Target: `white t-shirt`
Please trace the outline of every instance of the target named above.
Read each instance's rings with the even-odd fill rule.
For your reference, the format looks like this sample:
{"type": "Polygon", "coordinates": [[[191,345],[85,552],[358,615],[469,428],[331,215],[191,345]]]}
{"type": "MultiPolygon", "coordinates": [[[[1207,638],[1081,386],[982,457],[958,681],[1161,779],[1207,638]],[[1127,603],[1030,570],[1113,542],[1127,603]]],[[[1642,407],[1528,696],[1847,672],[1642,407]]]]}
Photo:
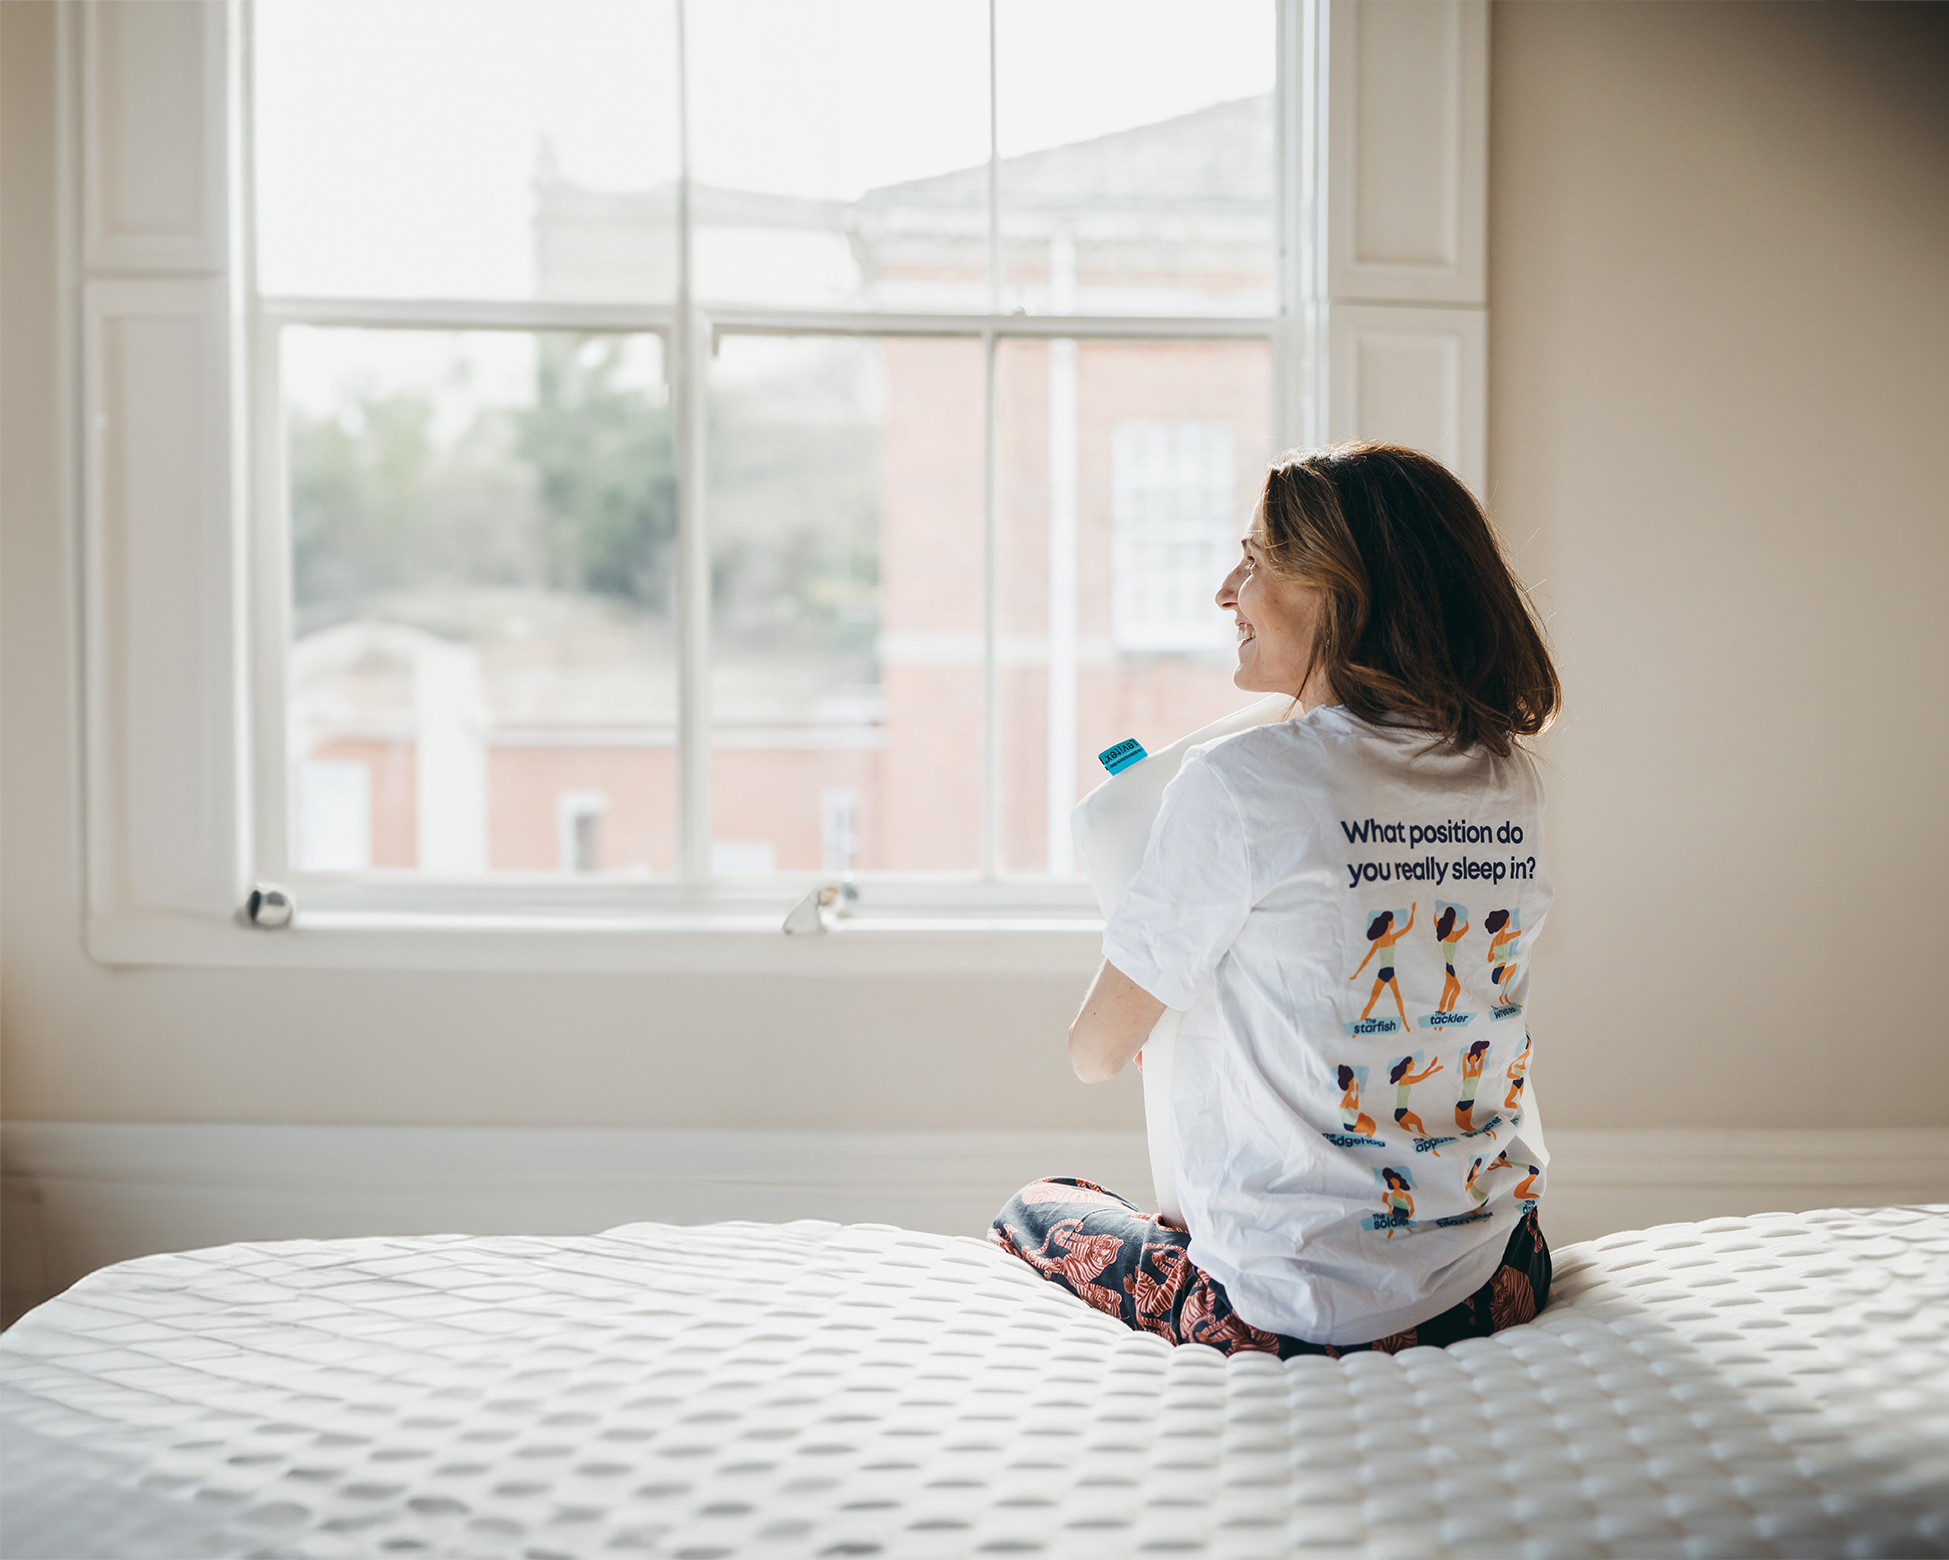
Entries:
{"type": "Polygon", "coordinates": [[[1254,1327],[1335,1346],[1381,1339],[1430,1319],[1466,1298],[1493,1274],[1514,1223],[1541,1194],[1546,1156],[1524,1137],[1523,1083],[1531,1057],[1524,1010],[1532,951],[1552,899],[1543,846],[1543,792],[1531,758],[1435,747],[1425,730],[1370,724],[1337,705],[1192,748],[1165,793],[1143,861],[1106,927],[1105,957],[1140,986],[1184,1015],[1177,1044],[1171,1119],[1190,1260],[1223,1284],[1239,1314],[1254,1327]]]}

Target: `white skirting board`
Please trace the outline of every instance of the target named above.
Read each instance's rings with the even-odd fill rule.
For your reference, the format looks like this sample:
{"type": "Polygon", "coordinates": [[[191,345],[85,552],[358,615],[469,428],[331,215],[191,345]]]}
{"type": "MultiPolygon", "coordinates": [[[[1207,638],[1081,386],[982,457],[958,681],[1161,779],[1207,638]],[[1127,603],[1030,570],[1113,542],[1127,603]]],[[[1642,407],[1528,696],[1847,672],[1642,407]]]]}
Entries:
{"type": "MultiPolygon", "coordinates": [[[[1148,1204],[1151,1192],[1145,1138],[1140,1131],[987,1131],[899,1132],[21,1122],[3,1128],[6,1320],[108,1262],[235,1241],[419,1233],[577,1233],[642,1219],[674,1223],[811,1218],[887,1223],[930,1232],[978,1234],[1012,1190],[1040,1174],[1081,1175],[1148,1204]]],[[[1949,1200],[1949,1128],[1877,1130],[1871,1157],[1853,1130],[1554,1129],[1544,1229],[1558,1246],[1621,1229],[1725,1215],[1949,1200]]]]}
{"type": "Polygon", "coordinates": [[[1142,1202],[1151,1194],[1148,1155],[1141,1131],[846,1131],[22,1122],[0,1128],[7,1194],[4,1234],[7,1319],[100,1266],[139,1255],[239,1241],[417,1233],[581,1234],[637,1220],[689,1224],[722,1220],[879,1222],[937,1233],[981,1234],[1010,1192],[1041,1174],[1084,1175],[1142,1202]]]}

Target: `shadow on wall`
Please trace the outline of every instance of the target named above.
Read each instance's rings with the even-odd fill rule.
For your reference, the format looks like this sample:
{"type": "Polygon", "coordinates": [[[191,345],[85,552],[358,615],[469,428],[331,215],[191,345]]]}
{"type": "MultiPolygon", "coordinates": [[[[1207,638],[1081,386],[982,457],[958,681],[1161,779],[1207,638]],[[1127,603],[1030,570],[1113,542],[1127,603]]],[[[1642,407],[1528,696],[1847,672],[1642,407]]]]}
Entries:
{"type": "Polygon", "coordinates": [[[0,1153],[0,1329],[11,1325],[23,1312],[66,1287],[79,1274],[57,1280],[47,1261],[47,1225],[44,1198],[32,1178],[16,1172],[7,1156],[0,1153]]]}
{"type": "Polygon", "coordinates": [[[1144,1133],[1125,1130],[902,1132],[279,1126],[219,1124],[16,1123],[7,1127],[6,1322],[101,1266],[142,1255],[235,1242],[424,1233],[584,1234],[635,1221],[696,1224],[729,1220],[876,1223],[941,1234],[981,1236],[1005,1200],[1028,1181],[1049,1174],[1077,1174],[1149,1202],[1150,1170],[1144,1133]]]}

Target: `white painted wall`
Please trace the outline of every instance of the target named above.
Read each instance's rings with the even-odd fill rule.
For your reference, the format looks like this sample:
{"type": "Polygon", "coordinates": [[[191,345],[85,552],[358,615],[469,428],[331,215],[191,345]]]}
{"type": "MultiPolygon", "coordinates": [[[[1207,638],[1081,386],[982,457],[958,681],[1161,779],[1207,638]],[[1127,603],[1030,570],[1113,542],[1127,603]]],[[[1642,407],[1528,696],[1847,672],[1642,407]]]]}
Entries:
{"type": "MultiPolygon", "coordinates": [[[[1949,1048],[1930,976],[1945,859],[1941,701],[1949,531],[1939,476],[1949,344],[1949,132],[1941,115],[1944,7],[1498,4],[1491,19],[1489,496],[1554,622],[1571,712],[1548,744],[1558,910],[1538,964],[1538,1066],[1554,1132],[1672,1129],[1842,1129],[1806,1157],[1823,1165],[1848,1144],[1924,1196],[1941,1167],[1886,1129],[1949,1127],[1949,1048]]],[[[83,954],[75,691],[77,628],[56,427],[52,6],[11,0],[0,8],[0,710],[0,1075],[7,1118],[25,1121],[976,1132],[1134,1130],[1142,1121],[1135,1075],[1092,1090],[1070,1078],[1059,1038],[1079,991],[1069,977],[911,979],[106,969],[83,954]]],[[[1661,1139],[1639,1157],[1590,1158],[1615,1187],[1644,1186],[1682,1159],[1661,1139]]],[[[1785,1183],[1768,1171],[1738,1205],[1773,1206],[1785,1183]]],[[[1648,1193],[1604,1215],[1622,1223],[1663,1206],[1648,1193]]]]}
{"type": "MultiPolygon", "coordinates": [[[[1096,1178],[1148,1203],[1151,1191],[1147,1144],[1142,1130],[878,1131],[16,1122],[7,1127],[6,1317],[107,1263],[150,1253],[250,1240],[434,1233],[586,1233],[628,1222],[824,1219],[883,1223],[942,1234],[978,1234],[1013,1190],[1055,1165],[1087,1167],[1096,1178]]],[[[1881,1135],[1887,1154],[1864,1159],[1845,1132],[1746,1131],[1718,1132],[1553,1129],[1546,1229],[1557,1246],[1620,1229],[1754,1211],[1885,1205],[1939,1198],[1949,1186],[1949,1129],[1893,1129],[1881,1135]]]]}
{"type": "Polygon", "coordinates": [[[1949,1124],[1949,1012],[1940,977],[1949,848],[1949,726],[1941,717],[1949,658],[1949,374],[1949,6],[1526,3],[1495,8],[1491,127],[1491,500],[1549,612],[1568,695],[1568,716],[1548,742],[1552,863],[1560,898],[1536,967],[1539,1063],[1552,1125],[1841,1126],[1857,1129],[1863,1155],[1881,1155],[1881,1128],[1949,1124]]]}

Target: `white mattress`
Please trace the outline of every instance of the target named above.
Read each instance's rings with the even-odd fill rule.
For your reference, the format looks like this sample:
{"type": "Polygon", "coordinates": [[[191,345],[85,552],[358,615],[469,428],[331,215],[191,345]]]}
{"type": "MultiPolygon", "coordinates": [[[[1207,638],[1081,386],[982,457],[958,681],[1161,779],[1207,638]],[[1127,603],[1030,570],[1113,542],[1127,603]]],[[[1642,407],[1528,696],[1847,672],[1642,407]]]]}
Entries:
{"type": "Polygon", "coordinates": [[[1560,1252],[1553,1302],[1535,1323],[1448,1349],[1290,1361],[1165,1346],[1092,1311],[981,1243],[869,1226],[630,1226],[591,1237],[377,1239],[236,1246],[129,1262],[92,1276],[0,1337],[6,1436],[8,1557],[386,1556],[1069,1555],[1917,1556],[1949,1554],[1949,1208],[1732,1218],[1616,1236],[1560,1252]]]}

